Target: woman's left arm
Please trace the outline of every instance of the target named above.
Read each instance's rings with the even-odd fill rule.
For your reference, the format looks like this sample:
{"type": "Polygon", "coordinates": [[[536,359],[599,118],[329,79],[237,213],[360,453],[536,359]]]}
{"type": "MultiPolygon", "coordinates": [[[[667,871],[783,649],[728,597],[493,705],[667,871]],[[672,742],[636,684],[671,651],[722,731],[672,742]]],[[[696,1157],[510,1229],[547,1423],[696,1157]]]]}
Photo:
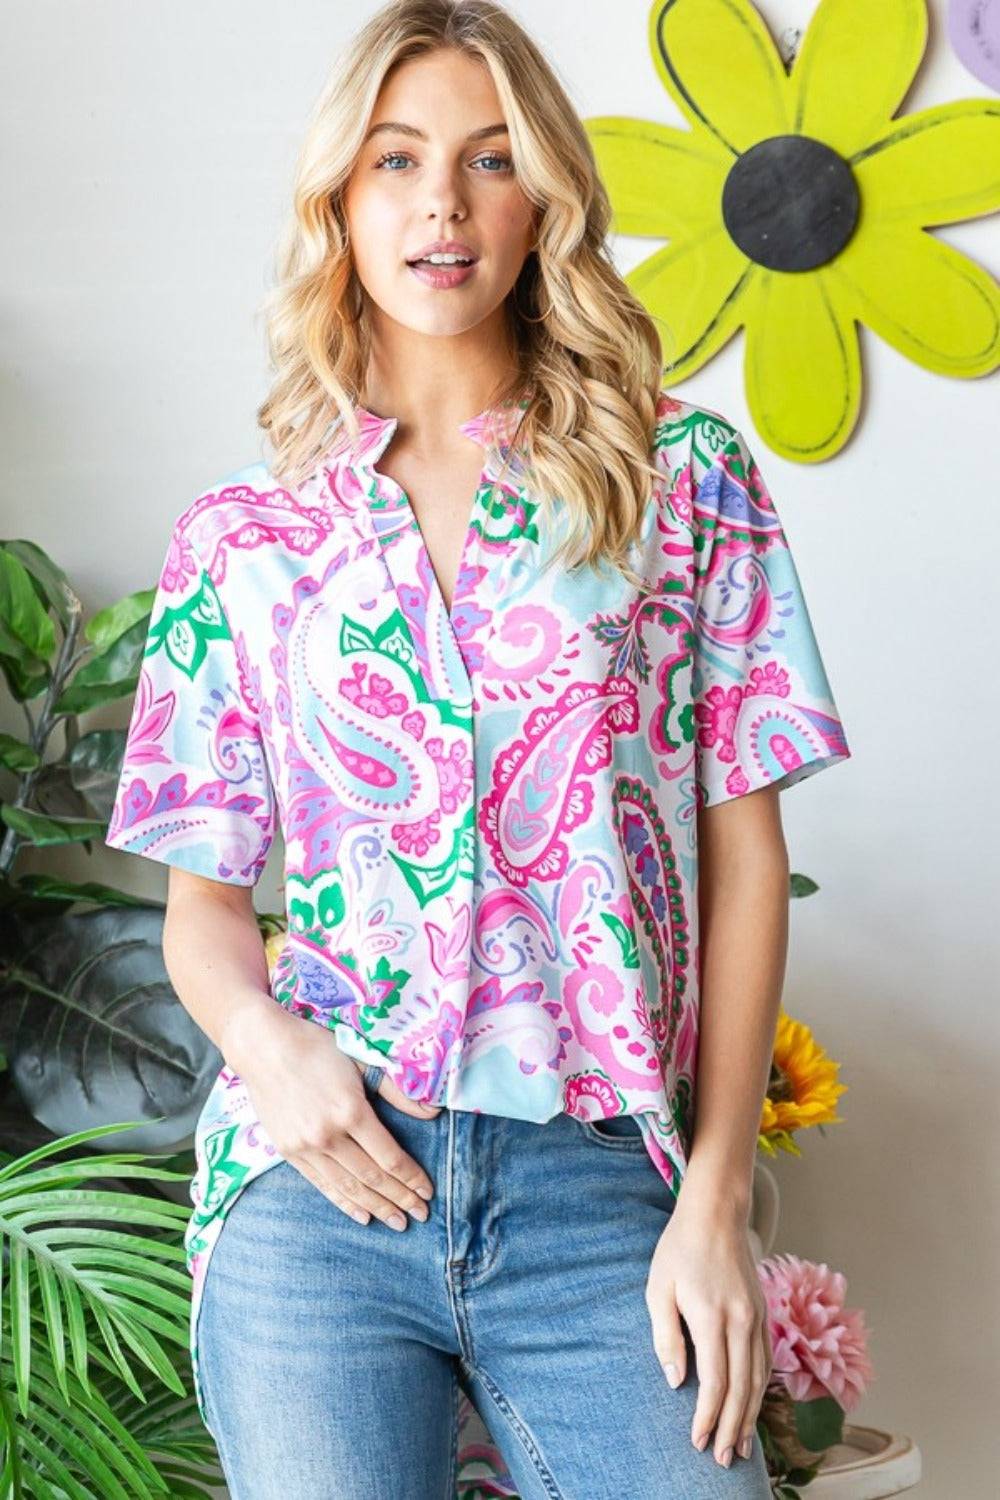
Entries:
{"type": "Polygon", "coordinates": [[[653,1256],[646,1291],[657,1355],[665,1371],[673,1363],[679,1384],[685,1376],[686,1348],[679,1316],[683,1316],[696,1349],[699,1392],[691,1433],[695,1446],[702,1449],[716,1428],[715,1458],[728,1466],[727,1449],[747,1455],[772,1364],[766,1310],[748,1234],[754,1162],[762,1108],[768,1084],[787,956],[790,865],[781,824],[778,787],[765,787],[698,812],[700,1003],[693,1142],[674,1210],[653,1256]]]}

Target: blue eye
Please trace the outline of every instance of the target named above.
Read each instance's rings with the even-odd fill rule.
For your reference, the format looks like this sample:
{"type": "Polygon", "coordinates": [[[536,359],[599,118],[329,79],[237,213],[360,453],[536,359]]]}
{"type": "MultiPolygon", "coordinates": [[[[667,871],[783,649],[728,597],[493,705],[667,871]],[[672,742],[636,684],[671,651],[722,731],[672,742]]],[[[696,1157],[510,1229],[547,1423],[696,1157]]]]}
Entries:
{"type": "MultiPolygon", "coordinates": [[[[486,161],[491,161],[499,163],[499,170],[492,169],[485,175],[499,175],[501,171],[509,170],[512,166],[511,158],[501,153],[491,152],[482,157],[478,158],[476,164],[486,161]]],[[[383,154],[374,164],[375,169],[382,168],[387,162],[398,160],[405,162],[411,160],[407,153],[396,151],[391,151],[383,154]]]]}

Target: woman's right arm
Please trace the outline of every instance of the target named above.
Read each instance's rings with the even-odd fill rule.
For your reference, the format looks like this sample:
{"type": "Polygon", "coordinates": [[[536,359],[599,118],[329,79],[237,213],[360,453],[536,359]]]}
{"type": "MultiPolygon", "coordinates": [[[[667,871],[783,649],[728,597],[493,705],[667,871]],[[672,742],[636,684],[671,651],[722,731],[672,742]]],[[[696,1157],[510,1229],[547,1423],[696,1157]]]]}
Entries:
{"type": "Polygon", "coordinates": [[[275,1005],[269,992],[266,954],[254,912],[252,888],[213,880],[171,866],[169,873],[167,908],[163,931],[163,957],[171,983],[186,1010],[237,1072],[243,1072],[236,1060],[241,1037],[275,1005]]]}
{"type": "Polygon", "coordinates": [[[254,911],[252,887],[210,879],[171,866],[162,946],[167,973],[180,1002],[245,1083],[260,1122],[278,1151],[346,1213],[366,1224],[373,1213],[388,1224],[400,1208],[423,1219],[433,1187],[422,1166],[401,1147],[366,1099],[357,1063],[339,1048],[332,1030],[284,1009],[270,994],[266,955],[254,911]]]}

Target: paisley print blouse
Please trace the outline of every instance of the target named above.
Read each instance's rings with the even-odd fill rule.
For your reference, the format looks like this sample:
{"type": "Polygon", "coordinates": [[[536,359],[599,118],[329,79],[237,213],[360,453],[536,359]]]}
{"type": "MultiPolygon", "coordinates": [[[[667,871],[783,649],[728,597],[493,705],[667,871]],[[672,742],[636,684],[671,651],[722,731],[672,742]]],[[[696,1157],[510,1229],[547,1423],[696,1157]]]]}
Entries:
{"type": "MultiPolygon", "coordinates": [[[[557,501],[547,522],[529,488],[515,426],[527,399],[480,413],[460,427],[484,452],[451,609],[447,608],[407,495],[378,465],[398,422],[357,407],[362,442],[352,453],[342,437],[295,490],[279,485],[257,461],[196,496],[176,520],[160,575],[107,844],[224,882],[255,885],[280,828],[289,939],[270,977],[274,1001],[334,1031],[339,1046],[363,1065],[379,1063],[412,1100],[542,1122],[563,1110],[586,1120],[636,1113],[653,1163],[676,1193],[690,1149],[699,1003],[696,810],[776,784],[787,787],[850,755],[780,517],[742,434],[720,414],[661,392],[652,458],[659,473],[633,554],[641,591],[610,568],[546,569],[566,512],[557,501]]],[[[223,1065],[199,1117],[186,1251],[193,1280],[191,1350],[197,1384],[196,1317],[209,1254],[237,1193],[278,1158],[235,1071],[223,1065]]]]}

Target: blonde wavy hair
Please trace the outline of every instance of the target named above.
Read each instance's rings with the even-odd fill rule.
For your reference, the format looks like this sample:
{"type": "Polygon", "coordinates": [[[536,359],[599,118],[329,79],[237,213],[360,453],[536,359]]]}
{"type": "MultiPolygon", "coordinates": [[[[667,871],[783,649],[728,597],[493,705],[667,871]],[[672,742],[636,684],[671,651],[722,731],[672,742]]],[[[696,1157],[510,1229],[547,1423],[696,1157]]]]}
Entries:
{"type": "Polygon", "coordinates": [[[279,483],[298,483],[312,472],[337,433],[356,445],[359,431],[352,404],[361,401],[371,336],[365,297],[353,267],[341,194],[355,166],[382,83],[394,64],[445,46],[480,59],[490,70],[508,126],[515,172],[524,193],[541,211],[536,241],[506,302],[517,368],[492,404],[506,404],[530,391],[510,448],[519,447],[523,473],[544,519],[549,495],[563,500],[566,531],[556,555],[568,567],[605,561],[641,586],[628,560],[658,473],[650,459],[663,366],[661,343],[654,320],[628,288],[612,263],[606,241],[612,214],[585,128],[545,57],[513,17],[491,0],[391,0],[368,19],[339,58],[311,113],[294,174],[294,209],[278,244],[276,284],[264,301],[268,346],[275,379],[256,416],[275,453],[270,466],[279,483]]]}

